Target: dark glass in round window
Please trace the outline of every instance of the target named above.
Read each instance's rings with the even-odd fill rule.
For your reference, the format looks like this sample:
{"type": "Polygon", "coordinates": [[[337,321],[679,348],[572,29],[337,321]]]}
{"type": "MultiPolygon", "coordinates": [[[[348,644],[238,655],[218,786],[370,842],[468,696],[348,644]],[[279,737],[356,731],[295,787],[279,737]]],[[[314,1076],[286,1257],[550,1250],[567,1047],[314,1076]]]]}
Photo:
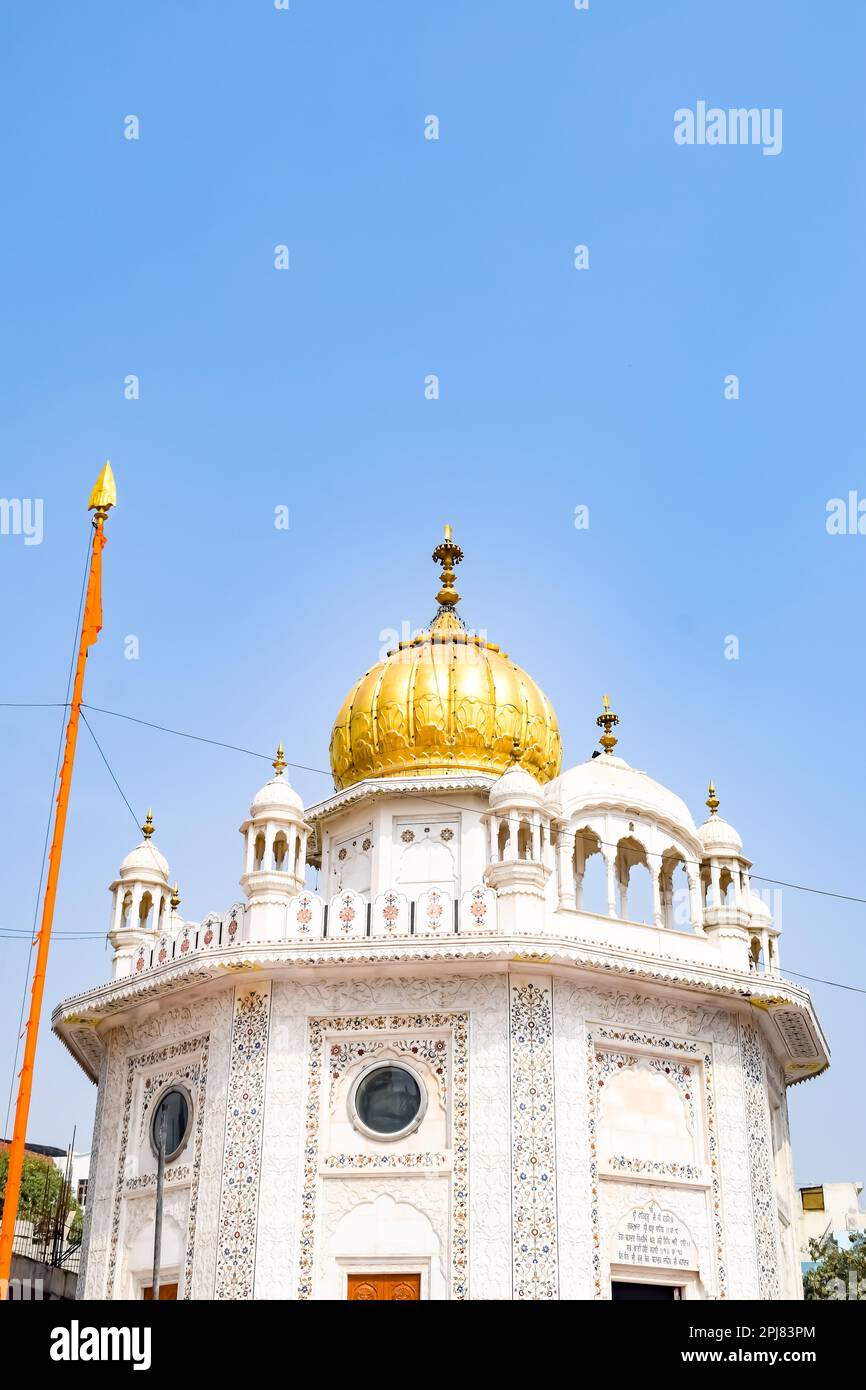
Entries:
{"type": "Polygon", "coordinates": [[[167,1159],[173,1158],[182,1146],[186,1135],[189,1122],[189,1103],[186,1095],[180,1089],[172,1089],[165,1093],[156,1108],[152,1122],[151,1133],[154,1149],[158,1151],[161,1137],[167,1159]],[[160,1134],[164,1123],[164,1135],[160,1134]]]}
{"type": "Polygon", "coordinates": [[[370,1072],[359,1081],[355,1097],[355,1107],[361,1122],[370,1130],[383,1135],[396,1134],[411,1125],[418,1115],[422,1101],[420,1085],[413,1075],[406,1069],[394,1066],[381,1066],[370,1072]]]}

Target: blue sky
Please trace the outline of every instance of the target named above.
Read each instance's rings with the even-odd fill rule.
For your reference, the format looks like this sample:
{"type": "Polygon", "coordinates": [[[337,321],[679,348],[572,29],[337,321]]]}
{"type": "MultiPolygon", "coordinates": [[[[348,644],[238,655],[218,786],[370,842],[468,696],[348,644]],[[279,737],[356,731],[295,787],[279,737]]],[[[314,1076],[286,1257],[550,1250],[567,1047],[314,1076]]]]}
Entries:
{"type": "MultiPolygon", "coordinates": [[[[105,628],[88,668],[88,702],[266,752],[282,737],[289,758],[324,770],[331,721],[350,682],[377,657],[382,630],[429,619],[437,580],[428,556],[448,519],[467,554],[460,573],[464,615],[535,675],[558,709],[568,764],[589,755],[601,693],[609,690],[622,720],[618,753],[680,792],[700,820],[710,775],[760,874],[866,898],[861,833],[864,537],[827,535],[826,502],[866,486],[863,463],[864,117],[860,68],[866,18],[856,6],[788,0],[729,3],[557,3],[292,0],[288,13],[265,1],[17,4],[0,17],[4,340],[0,388],[2,495],[44,499],[43,543],[1,535],[3,701],[62,701],[87,534],[86,496],[105,456],[112,459],[121,493],[105,554],[105,628]],[[698,102],[783,109],[783,150],[675,145],[674,112],[698,102]],[[589,246],[590,269],[573,269],[574,245],[589,246]],[[275,245],[289,245],[290,270],[274,270],[275,245]],[[140,399],[124,399],[124,377],[140,376],[140,399]],[[740,399],[724,399],[724,377],[740,376],[740,399]],[[424,377],[439,375],[440,399],[425,400],[424,377]],[[589,530],[574,529],[576,506],[590,507],[589,530]],[[123,138],[128,114],[140,118],[139,140],[123,138]],[[439,141],[423,139],[429,114],[440,119],[439,141]],[[288,531],[273,527],[278,505],[291,509],[288,531]],[[139,660],[124,659],[126,636],[139,638],[139,660]],[[729,634],[739,637],[739,660],[723,656],[729,634]]],[[[136,813],[150,804],[189,918],[225,908],[239,895],[240,823],[268,764],[94,714],[93,726],[136,813]]],[[[861,1083],[865,996],[816,984],[814,994],[834,1052],[831,1073],[790,1093],[799,1180],[866,1179],[861,1083]]],[[[1,709],[3,929],[30,929],[61,711],[1,709]]],[[[81,731],[56,930],[105,930],[109,883],[138,834],[85,729],[81,731]]],[[[789,969],[866,988],[864,906],[785,890],[781,960],[789,969]]],[[[30,1139],[61,1144],[89,1132],[95,1092],[46,1027],[40,1045],[30,1139]]],[[[56,938],[46,994],[51,1003],[108,975],[104,943],[56,938]]],[[[3,1111],[27,954],[23,939],[0,939],[3,1111]]],[[[326,776],[293,774],[307,801],[327,793],[326,776]]]]}

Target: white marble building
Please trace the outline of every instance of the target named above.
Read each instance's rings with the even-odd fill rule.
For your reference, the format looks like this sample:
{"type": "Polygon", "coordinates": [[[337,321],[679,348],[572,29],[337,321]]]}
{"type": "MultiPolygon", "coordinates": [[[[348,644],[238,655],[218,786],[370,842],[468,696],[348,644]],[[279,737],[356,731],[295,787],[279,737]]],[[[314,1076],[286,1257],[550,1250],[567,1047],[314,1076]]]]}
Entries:
{"type": "Polygon", "coordinates": [[[354,684],[335,722],[330,752],[336,793],[306,808],[285,777],[282,753],[242,824],[242,903],[198,923],[185,921],[150,824],[111,885],[114,979],[58,1006],[53,1027],[99,1088],[80,1295],[94,1299],[140,1297],[151,1281],[155,1204],[154,1116],[165,1100],[174,1122],[167,1157],[161,1279],[179,1299],[596,1299],[650,1297],[773,1299],[801,1297],[785,1088],[824,1069],[829,1053],[807,992],[781,974],[777,927],[749,880],[749,860],[710,788],[710,816],[698,827],[682,799],[614,754],[616,717],[604,703],[600,754],[564,772],[554,711],[534,681],[493,644],[467,634],[457,613],[454,566],[463,556],[448,534],[433,556],[444,567],[436,617],[426,633],[398,647],[354,684]]]}

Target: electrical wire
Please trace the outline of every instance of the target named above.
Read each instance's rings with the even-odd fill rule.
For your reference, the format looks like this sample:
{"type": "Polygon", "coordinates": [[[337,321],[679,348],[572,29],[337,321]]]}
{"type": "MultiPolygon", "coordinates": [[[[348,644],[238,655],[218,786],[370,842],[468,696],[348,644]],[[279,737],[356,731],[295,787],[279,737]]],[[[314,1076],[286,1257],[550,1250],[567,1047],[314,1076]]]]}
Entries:
{"type": "MultiPolygon", "coordinates": [[[[270,755],[219,740],[182,731],[122,713],[82,702],[82,718],[117,789],[136,825],[140,829],[139,821],[84,713],[84,709],[118,718],[176,736],[238,752],[267,761],[272,761],[270,755]]],[[[801,892],[831,897],[838,900],[866,904],[865,898],[807,886],[751,873],[750,880],[755,880],[801,892]]],[[[817,983],[866,994],[866,989],[820,978],[789,970],[789,974],[817,983]]],[[[463,811],[465,806],[447,802],[435,797],[417,797],[421,801],[427,801],[432,805],[463,811]]],[[[332,772],[298,763],[287,761],[287,766],[331,778],[332,772]]],[[[608,842],[593,834],[581,837],[585,842],[616,849],[619,842],[608,842]]],[[[52,707],[46,704],[10,704],[0,701],[0,707],[31,707],[35,708],[52,707]]],[[[700,860],[680,859],[678,863],[700,867],[700,860]]],[[[101,933],[82,934],[79,939],[101,939],[101,933]]],[[[6,935],[0,928],[0,939],[6,935]]],[[[148,840],[147,847],[155,854],[148,840]]]]}
{"type": "MultiPolygon", "coordinates": [[[[25,969],[24,982],[15,1049],[12,1066],[4,1132],[9,1132],[9,1122],[13,1100],[24,1018],[33,952],[37,938],[37,925],[47,856],[54,810],[55,788],[62,755],[65,733],[65,718],[62,718],[60,728],[49,805],[34,912],[31,942],[25,969]]],[[[65,711],[68,707],[75,666],[79,634],[90,563],[90,555],[93,535],[88,533],[85,561],[68,674],[65,702],[42,703],[41,708],[60,707],[65,711]]]]}

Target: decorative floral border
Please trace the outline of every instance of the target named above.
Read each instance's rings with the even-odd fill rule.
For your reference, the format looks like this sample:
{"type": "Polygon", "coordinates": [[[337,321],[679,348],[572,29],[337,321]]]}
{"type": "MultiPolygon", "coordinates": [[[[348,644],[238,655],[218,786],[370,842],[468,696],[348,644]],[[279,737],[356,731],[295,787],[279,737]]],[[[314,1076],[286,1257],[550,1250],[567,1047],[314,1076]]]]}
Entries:
{"type": "Polygon", "coordinates": [[[779,1300],[782,1296],[779,1278],[779,1250],[777,1234],[775,1175],[769,1131],[769,1118],[763,1052],[760,1036],[752,1026],[741,1023],[739,1032],[744,1083],[748,1141],[748,1151],[755,1232],[756,1255],[761,1300],[779,1300]]]}
{"type": "Polygon", "coordinates": [[[324,1158],[323,1167],[336,1171],[347,1169],[381,1170],[396,1169],[421,1169],[438,1170],[444,1168],[447,1162],[447,1154],[440,1152],[425,1152],[382,1155],[364,1153],[329,1155],[324,1158]]]}
{"type": "Polygon", "coordinates": [[[332,1043],[329,1052],[330,1085],[329,1106],[333,1112],[337,1091],[344,1072],[350,1066],[366,1057],[372,1058],[387,1048],[409,1057],[421,1057],[429,1064],[436,1078],[441,1102],[444,1107],[447,1103],[448,1073],[448,1047],[445,1038],[398,1038],[391,1040],[347,1040],[332,1043]]]}
{"type": "MultiPolygon", "coordinates": [[[[705,1044],[670,1039],[662,1035],[599,1025],[589,1029],[586,1034],[587,1054],[588,1120],[590,1160],[594,1298],[603,1298],[601,1244],[599,1210],[600,1178],[597,1145],[597,1126],[599,1110],[598,1083],[599,1065],[604,1066],[604,1054],[610,1055],[611,1049],[604,1044],[632,1045],[651,1048],[665,1060],[673,1054],[697,1060],[702,1065],[705,1126],[709,1166],[714,1262],[717,1284],[717,1295],[720,1300],[727,1298],[727,1274],[724,1225],[722,1209],[720,1163],[713,1075],[712,1047],[705,1044]]],[[[685,1080],[685,1072],[671,1073],[680,1086],[685,1080]]],[[[678,1177],[691,1177],[680,1164],[678,1177]]]]}
{"type": "Polygon", "coordinates": [[[660,1161],[630,1158],[624,1155],[613,1155],[608,1161],[610,1171],[639,1175],[664,1176],[698,1182],[703,1178],[703,1170],[698,1166],[681,1163],[667,1163],[660,1161]]]}
{"type": "Polygon", "coordinates": [[[190,1300],[191,1292],[198,1192],[205,1105],[209,1036],[205,1034],[131,1057],[127,1060],[127,1077],[116,1178],[106,1290],[109,1299],[114,1296],[118,1241],[125,1193],[124,1175],[132,1114],[136,1075],[146,1068],[161,1065],[176,1059],[190,1058],[187,1062],[182,1062],[160,1074],[186,1082],[192,1094],[195,1111],[192,1169],[183,1289],[183,1300],[190,1300]]]}
{"type": "MultiPolygon", "coordinates": [[[[312,1299],[313,1293],[318,1194],[321,1186],[319,1146],[323,1088],[328,1083],[330,1058],[327,1050],[334,1034],[357,1034],[373,1032],[410,1033],[451,1029],[451,1090],[451,1296],[458,1301],[469,1297],[469,1182],[468,1013],[437,1013],[311,1017],[308,1021],[308,1068],[306,1106],[306,1133],[301,1208],[298,1297],[302,1302],[312,1299]]],[[[392,1169],[415,1166],[411,1158],[436,1159],[439,1155],[401,1155],[407,1162],[382,1165],[392,1169]]],[[[346,1167],[370,1168],[374,1165],[351,1162],[346,1167]]]]}
{"type": "Polygon", "coordinates": [[[694,1084],[692,1069],[686,1064],[669,1057],[656,1057],[644,1058],[637,1054],[627,1054],[606,1049],[598,1049],[596,1053],[596,1082],[598,1091],[604,1088],[608,1075],[636,1066],[641,1061],[648,1063],[650,1069],[669,1079],[679,1090],[686,1109],[689,1130],[693,1137],[696,1131],[694,1084]]]}
{"type": "Polygon", "coordinates": [[[510,1030],[512,1141],[512,1295],[515,1300],[546,1300],[558,1298],[558,1256],[552,990],[532,982],[510,987],[510,1030]]]}
{"type": "Polygon", "coordinates": [[[271,992],[269,984],[253,988],[238,987],[234,1000],[219,1219],[216,1252],[214,1298],[218,1300],[252,1299],[254,1288],[257,1217],[265,1096],[271,992]]]}
{"type": "MultiPolygon", "coordinates": [[[[191,1175],[191,1169],[187,1164],[165,1168],[164,1179],[166,1186],[188,1183],[191,1175]]],[[[154,1188],[156,1184],[156,1173],[148,1173],[127,1180],[125,1186],[125,1192],[139,1192],[154,1188]]]]}

